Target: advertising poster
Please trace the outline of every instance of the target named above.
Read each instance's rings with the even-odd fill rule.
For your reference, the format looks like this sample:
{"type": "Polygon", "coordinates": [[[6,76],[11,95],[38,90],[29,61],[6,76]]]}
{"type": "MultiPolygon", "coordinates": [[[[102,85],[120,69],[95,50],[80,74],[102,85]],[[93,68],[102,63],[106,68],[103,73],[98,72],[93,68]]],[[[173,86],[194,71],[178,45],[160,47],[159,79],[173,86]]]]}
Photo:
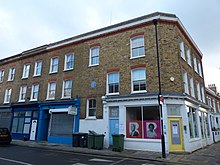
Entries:
{"type": "Polygon", "coordinates": [[[126,137],[129,138],[142,138],[142,126],[141,121],[127,121],[126,132],[126,137]]]}
{"type": "Polygon", "coordinates": [[[143,126],[144,124],[144,138],[149,139],[159,139],[161,138],[161,134],[160,130],[161,132],[160,124],[160,120],[145,120],[143,126]]]}

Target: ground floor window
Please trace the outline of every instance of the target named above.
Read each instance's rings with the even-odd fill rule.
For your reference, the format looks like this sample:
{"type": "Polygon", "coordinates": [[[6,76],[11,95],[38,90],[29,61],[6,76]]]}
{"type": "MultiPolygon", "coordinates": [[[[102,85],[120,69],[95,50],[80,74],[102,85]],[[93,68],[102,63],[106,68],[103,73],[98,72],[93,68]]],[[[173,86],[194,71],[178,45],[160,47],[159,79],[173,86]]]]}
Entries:
{"type": "Polygon", "coordinates": [[[12,113],[10,112],[0,112],[0,125],[1,127],[5,127],[9,129],[10,127],[11,117],[12,113]]]}
{"type": "Polygon", "coordinates": [[[52,113],[51,117],[50,126],[50,136],[72,136],[73,130],[74,116],[72,115],[68,115],[67,111],[66,113],[52,113]]]}
{"type": "Polygon", "coordinates": [[[127,107],[126,110],[126,137],[129,138],[133,138],[152,139],[160,139],[161,135],[161,129],[159,117],[159,107],[155,106],[140,106],[138,107],[127,107]]]}
{"type": "Polygon", "coordinates": [[[29,134],[30,130],[31,121],[32,111],[20,111],[18,112],[14,112],[12,127],[12,133],[28,134],[29,134]]]}
{"type": "Polygon", "coordinates": [[[187,109],[188,121],[189,125],[190,137],[190,138],[194,138],[199,137],[198,130],[197,116],[196,109],[189,107],[187,109]]]}

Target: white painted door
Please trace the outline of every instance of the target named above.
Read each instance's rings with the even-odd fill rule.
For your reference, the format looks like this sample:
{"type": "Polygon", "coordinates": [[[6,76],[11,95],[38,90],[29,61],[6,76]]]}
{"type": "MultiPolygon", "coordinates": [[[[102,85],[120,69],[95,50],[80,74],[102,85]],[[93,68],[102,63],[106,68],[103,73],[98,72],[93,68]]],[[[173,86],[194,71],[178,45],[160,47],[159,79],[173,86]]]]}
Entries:
{"type": "Polygon", "coordinates": [[[35,140],[36,134],[37,124],[37,120],[32,120],[31,131],[30,136],[30,140],[35,140]]]}

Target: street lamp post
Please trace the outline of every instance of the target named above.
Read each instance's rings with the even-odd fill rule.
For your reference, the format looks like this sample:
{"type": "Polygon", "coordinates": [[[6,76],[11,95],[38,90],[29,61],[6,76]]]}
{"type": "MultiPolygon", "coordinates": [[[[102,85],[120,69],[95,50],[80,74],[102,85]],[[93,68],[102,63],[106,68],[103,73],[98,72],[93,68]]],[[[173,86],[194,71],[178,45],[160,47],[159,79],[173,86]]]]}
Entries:
{"type": "Polygon", "coordinates": [[[161,141],[162,153],[162,157],[165,158],[166,158],[165,145],[164,129],[163,128],[163,115],[162,110],[161,97],[162,99],[161,90],[161,85],[160,70],[160,59],[159,55],[158,42],[157,25],[157,20],[155,19],[154,18],[153,22],[155,26],[155,30],[156,42],[156,47],[157,61],[158,77],[158,90],[159,88],[158,97],[158,103],[160,116],[161,130],[161,141]]]}

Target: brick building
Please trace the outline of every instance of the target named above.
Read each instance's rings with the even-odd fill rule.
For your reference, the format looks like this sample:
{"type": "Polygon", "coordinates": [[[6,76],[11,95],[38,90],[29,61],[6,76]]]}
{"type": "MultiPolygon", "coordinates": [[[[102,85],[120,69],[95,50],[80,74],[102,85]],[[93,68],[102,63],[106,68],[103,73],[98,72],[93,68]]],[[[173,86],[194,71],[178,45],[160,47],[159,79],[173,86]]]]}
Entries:
{"type": "Polygon", "coordinates": [[[112,134],[125,134],[125,148],[142,150],[161,151],[161,129],[163,128],[165,138],[166,152],[177,151],[191,152],[197,149],[212,143],[214,139],[211,135],[210,107],[206,102],[206,97],[201,52],[179,19],[174,14],[155,13],[137,18],[97,30],[23,52],[17,55],[0,60],[0,96],[0,108],[2,124],[10,128],[12,132],[13,138],[21,139],[24,137],[31,140],[47,140],[51,142],[70,144],[72,132],[86,132],[92,130],[105,135],[104,142],[105,148],[112,144],[112,134]],[[164,99],[162,107],[163,127],[160,122],[160,113],[158,105],[158,72],[155,27],[153,20],[157,20],[158,40],[160,63],[161,90],[164,99]],[[203,116],[203,122],[199,122],[199,115],[203,116]]]}

